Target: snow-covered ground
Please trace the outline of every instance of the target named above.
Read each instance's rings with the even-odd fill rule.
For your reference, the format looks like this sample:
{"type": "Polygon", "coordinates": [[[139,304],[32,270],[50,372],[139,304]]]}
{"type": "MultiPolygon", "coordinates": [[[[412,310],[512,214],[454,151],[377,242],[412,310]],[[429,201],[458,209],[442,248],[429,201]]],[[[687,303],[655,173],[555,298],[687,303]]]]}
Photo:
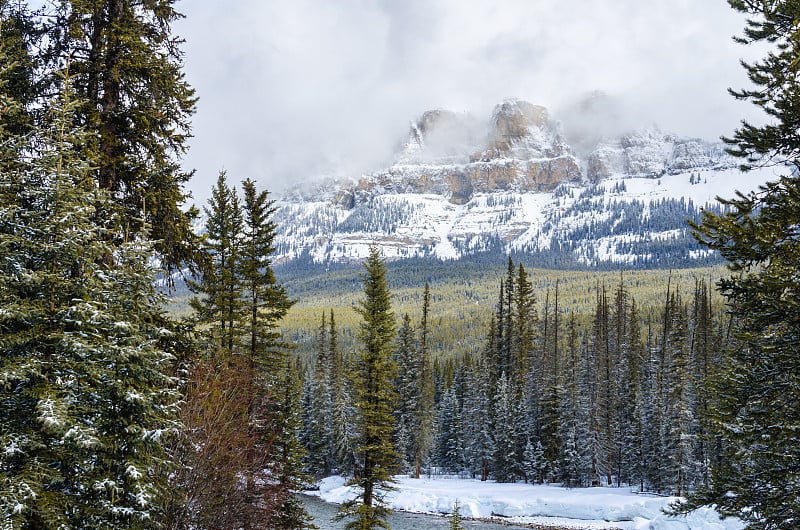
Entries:
{"type": "MultiPolygon", "coordinates": [[[[731,519],[721,520],[715,511],[708,509],[700,510],[686,517],[670,517],[661,512],[675,497],[659,497],[637,494],[623,488],[605,488],[567,489],[563,487],[520,484],[503,484],[466,479],[427,478],[415,479],[397,477],[396,490],[387,493],[386,500],[393,509],[418,513],[439,514],[450,513],[455,502],[459,502],[463,517],[487,519],[500,518],[508,522],[578,529],[663,530],[741,530],[744,526],[740,521],[731,519]]],[[[344,485],[345,481],[342,477],[330,477],[320,481],[319,490],[304,492],[331,503],[340,503],[356,497],[356,489],[344,485]]]]}

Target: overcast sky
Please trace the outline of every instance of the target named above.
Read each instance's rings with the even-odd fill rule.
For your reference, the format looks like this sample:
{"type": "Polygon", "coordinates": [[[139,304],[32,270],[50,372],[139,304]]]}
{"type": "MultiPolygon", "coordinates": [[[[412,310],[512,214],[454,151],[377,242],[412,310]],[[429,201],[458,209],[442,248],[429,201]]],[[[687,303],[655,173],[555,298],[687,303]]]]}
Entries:
{"type": "Polygon", "coordinates": [[[225,168],[234,183],[249,176],[271,191],[278,191],[288,182],[307,180],[324,173],[360,174],[385,162],[413,119],[432,107],[470,111],[488,120],[493,106],[511,96],[547,106],[557,121],[561,110],[591,91],[600,90],[624,105],[628,120],[683,135],[713,139],[731,132],[742,118],[757,116],[749,103],[735,101],[725,89],[747,85],[738,59],[759,56],[731,39],[744,25],[743,17],[729,8],[725,0],[350,0],[182,0],[176,6],[187,18],[174,26],[175,33],[185,39],[185,73],[200,97],[193,123],[193,138],[183,166],[198,171],[190,186],[197,204],[204,203],[219,170],[225,168]]]}

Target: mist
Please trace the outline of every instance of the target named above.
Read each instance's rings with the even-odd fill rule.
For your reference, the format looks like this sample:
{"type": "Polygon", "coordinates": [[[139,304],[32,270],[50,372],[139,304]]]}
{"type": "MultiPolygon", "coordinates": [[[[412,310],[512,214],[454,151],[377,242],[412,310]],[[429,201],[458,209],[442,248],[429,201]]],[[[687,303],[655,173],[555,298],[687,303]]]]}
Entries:
{"type": "Polygon", "coordinates": [[[358,175],[390,163],[399,144],[408,136],[409,124],[430,109],[448,109],[488,121],[493,107],[510,96],[548,107],[552,119],[562,122],[569,137],[584,137],[655,125],[666,132],[708,139],[730,134],[743,118],[758,120],[756,109],[727,95],[727,88],[748,86],[739,58],[752,59],[760,54],[731,41],[744,25],[744,19],[722,0],[702,1],[618,0],[610,2],[523,0],[491,1],[425,0],[390,1],[352,0],[233,1],[194,0],[177,4],[187,17],[175,26],[175,33],[185,39],[185,73],[200,97],[189,152],[182,165],[197,172],[190,185],[197,202],[204,202],[219,170],[226,169],[232,182],[249,176],[271,191],[326,175],[358,175]],[[576,111],[594,91],[604,94],[604,109],[586,118],[576,111]]]}

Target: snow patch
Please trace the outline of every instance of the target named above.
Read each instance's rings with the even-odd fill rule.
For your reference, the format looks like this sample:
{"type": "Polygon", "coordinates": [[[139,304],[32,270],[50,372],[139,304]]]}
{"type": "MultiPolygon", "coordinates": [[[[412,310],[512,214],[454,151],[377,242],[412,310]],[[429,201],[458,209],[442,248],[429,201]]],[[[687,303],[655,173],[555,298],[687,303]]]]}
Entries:
{"type": "MultiPolygon", "coordinates": [[[[386,500],[391,509],[426,514],[449,514],[457,500],[460,504],[463,517],[487,519],[501,517],[508,522],[562,526],[570,528],[609,528],[609,523],[623,530],[743,530],[744,524],[734,519],[722,520],[714,510],[703,508],[683,517],[666,516],[662,511],[678,498],[642,495],[623,488],[584,488],[570,489],[554,486],[500,483],[467,479],[456,479],[395,477],[397,490],[386,492],[386,500]]],[[[356,498],[358,489],[345,485],[345,478],[336,476],[323,479],[319,484],[319,490],[304,492],[309,495],[317,496],[326,502],[341,503],[356,498]]]]}

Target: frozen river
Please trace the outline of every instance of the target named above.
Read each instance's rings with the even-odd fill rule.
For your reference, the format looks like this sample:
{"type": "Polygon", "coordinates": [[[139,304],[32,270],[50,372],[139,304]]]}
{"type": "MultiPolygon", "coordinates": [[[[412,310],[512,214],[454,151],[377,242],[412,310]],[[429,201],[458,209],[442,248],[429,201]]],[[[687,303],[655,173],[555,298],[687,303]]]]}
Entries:
{"type": "MultiPolygon", "coordinates": [[[[449,528],[449,518],[400,512],[396,512],[389,517],[390,524],[393,530],[436,530],[449,528]]],[[[337,505],[324,502],[315,497],[301,496],[309,513],[314,517],[314,524],[322,530],[339,530],[345,527],[345,521],[334,522],[332,521],[337,509],[337,505]]],[[[501,525],[477,521],[462,521],[465,529],[500,530],[512,530],[521,527],[501,525]]]]}

